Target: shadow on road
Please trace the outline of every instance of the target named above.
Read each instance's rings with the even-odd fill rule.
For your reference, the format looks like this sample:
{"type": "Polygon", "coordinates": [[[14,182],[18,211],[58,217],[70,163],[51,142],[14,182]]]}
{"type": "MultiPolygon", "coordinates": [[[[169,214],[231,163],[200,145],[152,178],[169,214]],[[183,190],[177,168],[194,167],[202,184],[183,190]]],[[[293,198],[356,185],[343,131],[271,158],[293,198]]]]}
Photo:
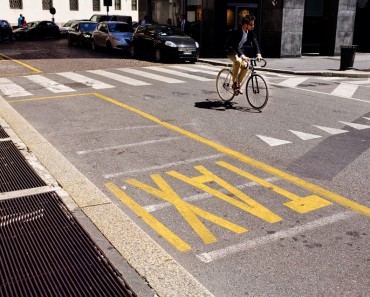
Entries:
{"type": "Polygon", "coordinates": [[[212,100],[206,99],[205,101],[199,102],[195,102],[194,106],[198,108],[210,109],[218,111],[225,111],[230,109],[232,110],[236,110],[244,112],[259,113],[262,111],[254,110],[255,109],[239,106],[238,107],[237,102],[226,102],[218,100],[212,100]]]}

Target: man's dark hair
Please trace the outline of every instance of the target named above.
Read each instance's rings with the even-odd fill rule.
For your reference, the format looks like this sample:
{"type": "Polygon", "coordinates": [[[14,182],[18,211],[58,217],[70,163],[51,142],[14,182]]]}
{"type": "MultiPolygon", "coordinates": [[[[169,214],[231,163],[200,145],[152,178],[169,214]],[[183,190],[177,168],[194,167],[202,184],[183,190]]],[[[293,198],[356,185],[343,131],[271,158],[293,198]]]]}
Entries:
{"type": "Polygon", "coordinates": [[[250,21],[254,21],[255,19],[256,18],[252,15],[248,15],[248,16],[243,17],[241,21],[241,25],[248,24],[249,24],[250,21]]]}

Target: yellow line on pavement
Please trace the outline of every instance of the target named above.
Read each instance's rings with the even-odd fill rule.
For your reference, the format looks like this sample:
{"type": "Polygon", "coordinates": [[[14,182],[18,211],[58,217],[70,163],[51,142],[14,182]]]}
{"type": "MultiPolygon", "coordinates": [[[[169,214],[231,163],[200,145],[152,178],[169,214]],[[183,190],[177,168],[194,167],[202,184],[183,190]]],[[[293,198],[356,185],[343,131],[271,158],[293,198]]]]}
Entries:
{"type": "Polygon", "coordinates": [[[0,56],[3,57],[7,58],[9,60],[17,63],[33,71],[35,72],[33,73],[41,73],[42,71],[25,63],[15,59],[13,59],[5,55],[0,53],[0,56]]]}
{"type": "Polygon", "coordinates": [[[216,143],[205,138],[176,126],[167,122],[165,122],[145,112],[106,96],[98,93],[87,93],[83,94],[68,95],[49,97],[25,99],[9,101],[10,102],[17,102],[58,98],[73,96],[93,95],[99,98],[118,106],[137,114],[149,120],[169,129],[213,148],[222,153],[249,165],[269,173],[316,194],[320,195],[335,203],[352,210],[363,215],[370,217],[370,208],[347,198],[304,180],[293,175],[256,160],[249,157],[241,153],[216,143]]]}

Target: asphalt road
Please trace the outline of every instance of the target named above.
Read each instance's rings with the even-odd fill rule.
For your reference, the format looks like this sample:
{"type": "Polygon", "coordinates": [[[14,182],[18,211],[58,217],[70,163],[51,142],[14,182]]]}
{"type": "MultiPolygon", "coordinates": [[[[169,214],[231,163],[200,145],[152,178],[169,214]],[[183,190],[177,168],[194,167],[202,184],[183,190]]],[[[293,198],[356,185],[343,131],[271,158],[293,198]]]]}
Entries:
{"type": "Polygon", "coordinates": [[[70,48],[64,40],[31,43],[0,44],[0,53],[15,60],[6,66],[7,79],[29,93],[4,94],[4,88],[0,93],[38,132],[116,205],[210,292],[216,296],[370,296],[370,250],[369,246],[370,188],[370,101],[368,97],[369,84],[359,79],[328,79],[313,77],[298,77],[264,73],[270,87],[270,100],[261,113],[251,110],[243,96],[236,97],[231,105],[220,104],[215,88],[215,78],[219,67],[202,64],[157,64],[150,61],[137,61],[118,54],[94,53],[88,49],[70,48]],[[46,77],[60,85],[52,90],[28,77],[46,77]],[[355,93],[347,94],[353,85],[359,86],[355,93]],[[127,77],[137,79],[129,84],[127,77]]]}

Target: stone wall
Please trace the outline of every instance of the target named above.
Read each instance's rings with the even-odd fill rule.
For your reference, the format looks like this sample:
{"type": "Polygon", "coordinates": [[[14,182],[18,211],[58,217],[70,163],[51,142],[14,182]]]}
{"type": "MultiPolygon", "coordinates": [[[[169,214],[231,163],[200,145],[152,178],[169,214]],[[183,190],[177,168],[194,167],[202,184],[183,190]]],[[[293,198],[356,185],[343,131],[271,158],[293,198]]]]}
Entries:
{"type": "Polygon", "coordinates": [[[303,26],[304,12],[304,0],[284,0],[283,13],[282,32],[281,45],[281,57],[301,57],[302,41],[303,26]]]}

